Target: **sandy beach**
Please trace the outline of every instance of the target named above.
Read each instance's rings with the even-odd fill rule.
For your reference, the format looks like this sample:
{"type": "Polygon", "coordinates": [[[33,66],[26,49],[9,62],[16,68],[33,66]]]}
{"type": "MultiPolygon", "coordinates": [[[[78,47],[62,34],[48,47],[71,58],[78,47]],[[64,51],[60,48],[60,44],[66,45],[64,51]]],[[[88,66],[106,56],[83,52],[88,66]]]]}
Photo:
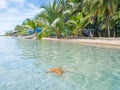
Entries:
{"type": "Polygon", "coordinates": [[[116,48],[120,49],[120,38],[98,38],[84,39],[67,39],[63,38],[65,39],[50,38],[42,38],[45,40],[52,40],[61,41],[65,41],[73,43],[75,43],[73,42],[78,43],[84,45],[89,45],[103,47],[112,48],[116,48]]]}
{"type": "MultiPolygon", "coordinates": [[[[102,38],[104,37],[96,38],[75,38],[77,39],[69,38],[71,39],[63,38],[59,38],[61,39],[46,37],[48,38],[41,38],[44,40],[50,40],[59,41],[63,41],[72,43],[76,43],[84,45],[89,45],[103,47],[112,48],[116,48],[120,49],[120,38],[102,38]]],[[[32,35],[28,36],[23,36],[20,38],[25,39],[29,39],[36,40],[37,39],[35,35],[32,35]]]]}

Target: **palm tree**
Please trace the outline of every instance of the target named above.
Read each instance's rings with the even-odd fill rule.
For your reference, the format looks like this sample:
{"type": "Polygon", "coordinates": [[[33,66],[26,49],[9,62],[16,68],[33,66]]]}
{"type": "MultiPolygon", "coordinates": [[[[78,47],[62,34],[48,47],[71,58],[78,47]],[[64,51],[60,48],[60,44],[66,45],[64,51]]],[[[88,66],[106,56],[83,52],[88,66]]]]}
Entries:
{"type": "Polygon", "coordinates": [[[22,30],[22,27],[20,25],[16,25],[14,29],[14,31],[18,32],[22,30]]]}
{"type": "Polygon", "coordinates": [[[107,36],[110,37],[110,20],[111,16],[115,13],[117,6],[119,2],[119,0],[84,0],[84,4],[87,9],[90,9],[88,10],[96,16],[97,14],[97,16],[101,16],[105,15],[106,17],[106,24],[107,32],[107,36]]]}
{"type": "Polygon", "coordinates": [[[59,38],[60,36],[60,34],[63,29],[63,22],[62,13],[61,15],[62,11],[60,7],[61,6],[56,3],[59,3],[55,0],[54,0],[53,5],[49,3],[49,5],[47,6],[41,7],[45,9],[44,10],[41,14],[40,17],[41,18],[43,23],[44,23],[46,27],[45,28],[47,27],[47,30],[49,28],[51,30],[55,32],[56,32],[57,37],[59,38]]]}
{"type": "Polygon", "coordinates": [[[76,16],[72,16],[71,19],[66,22],[69,24],[73,23],[71,24],[75,26],[74,30],[74,34],[75,32],[78,36],[81,35],[82,35],[82,31],[89,23],[89,19],[90,15],[86,16],[83,16],[83,12],[79,12],[76,16]]]}
{"type": "Polygon", "coordinates": [[[31,29],[35,30],[37,27],[37,22],[33,19],[26,19],[22,24],[22,26],[27,27],[30,29],[31,29]]]}
{"type": "Polygon", "coordinates": [[[113,31],[113,37],[117,37],[117,32],[118,32],[117,28],[120,22],[120,11],[117,11],[113,17],[112,18],[110,23],[113,31]]]}
{"type": "Polygon", "coordinates": [[[25,36],[26,33],[25,28],[21,25],[16,25],[14,29],[15,33],[16,31],[18,35],[23,35],[24,34],[25,36]]]}

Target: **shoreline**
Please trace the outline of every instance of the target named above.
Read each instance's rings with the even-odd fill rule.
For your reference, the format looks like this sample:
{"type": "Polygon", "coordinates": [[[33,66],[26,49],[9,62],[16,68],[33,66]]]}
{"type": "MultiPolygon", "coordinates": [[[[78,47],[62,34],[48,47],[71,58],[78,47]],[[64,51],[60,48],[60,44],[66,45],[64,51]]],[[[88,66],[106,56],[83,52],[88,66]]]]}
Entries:
{"type": "MultiPolygon", "coordinates": [[[[86,37],[76,38],[61,38],[59,39],[55,37],[56,38],[47,37],[45,37],[40,40],[48,40],[57,41],[61,41],[73,43],[90,46],[102,47],[107,48],[113,48],[120,49],[120,38],[111,38],[97,37],[90,38],[86,37]]],[[[36,35],[31,35],[29,36],[23,36],[17,38],[24,39],[37,40],[36,35]]]]}
{"type": "Polygon", "coordinates": [[[83,39],[85,38],[77,39],[71,39],[63,38],[59,39],[55,38],[43,38],[41,39],[46,40],[59,41],[64,41],[73,43],[77,43],[83,45],[88,45],[100,47],[111,48],[115,48],[120,49],[120,38],[89,38],[83,39]]]}

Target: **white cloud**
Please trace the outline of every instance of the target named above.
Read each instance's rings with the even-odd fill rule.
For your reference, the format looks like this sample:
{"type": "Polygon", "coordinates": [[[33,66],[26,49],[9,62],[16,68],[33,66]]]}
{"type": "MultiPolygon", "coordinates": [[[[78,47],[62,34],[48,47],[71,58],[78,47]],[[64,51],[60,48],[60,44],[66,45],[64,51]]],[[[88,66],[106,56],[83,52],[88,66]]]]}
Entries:
{"type": "Polygon", "coordinates": [[[6,1],[10,4],[13,4],[17,6],[18,7],[23,8],[26,2],[26,0],[8,0],[6,1]]]}
{"type": "Polygon", "coordinates": [[[35,4],[30,3],[27,5],[32,9],[34,9],[39,8],[34,5],[35,4]]]}
{"type": "Polygon", "coordinates": [[[20,6],[23,6],[25,4],[26,0],[0,0],[0,9],[6,9],[8,7],[8,3],[16,3],[20,6]]]}
{"type": "Polygon", "coordinates": [[[7,1],[5,0],[0,0],[0,9],[5,9],[7,6],[7,1]]]}
{"type": "Polygon", "coordinates": [[[43,11],[43,9],[35,6],[34,4],[30,3],[29,2],[28,6],[30,9],[30,11],[36,14],[42,11],[43,11]]]}
{"type": "Polygon", "coordinates": [[[14,29],[15,26],[22,23],[26,18],[33,18],[34,16],[44,10],[42,9],[40,9],[38,5],[38,7],[33,4],[29,2],[26,1],[28,0],[0,0],[0,35],[3,34],[5,33],[3,32],[14,29]],[[4,12],[3,10],[4,8],[4,12]]]}
{"type": "Polygon", "coordinates": [[[7,11],[1,14],[0,15],[1,18],[0,19],[1,23],[0,21],[0,35],[3,34],[5,33],[3,32],[14,29],[15,26],[22,23],[26,18],[33,18],[36,14],[40,13],[43,9],[39,9],[39,7],[35,7],[34,5],[30,4],[28,10],[27,8],[19,10],[19,7],[18,9],[16,8],[11,8],[7,9],[7,11]]]}

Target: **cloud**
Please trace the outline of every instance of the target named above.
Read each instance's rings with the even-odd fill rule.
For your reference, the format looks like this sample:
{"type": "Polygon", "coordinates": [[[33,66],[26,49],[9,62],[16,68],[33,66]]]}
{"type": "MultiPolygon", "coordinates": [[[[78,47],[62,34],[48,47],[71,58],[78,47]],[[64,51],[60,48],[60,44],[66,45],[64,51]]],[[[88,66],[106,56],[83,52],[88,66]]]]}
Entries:
{"type": "Polygon", "coordinates": [[[30,3],[28,5],[29,9],[30,8],[28,12],[31,13],[35,14],[35,15],[41,12],[42,10],[43,12],[43,8],[36,7],[34,4],[30,3]]]}
{"type": "Polygon", "coordinates": [[[7,1],[5,0],[0,0],[0,9],[5,9],[7,6],[7,1]]]}
{"type": "Polygon", "coordinates": [[[0,20],[1,21],[0,24],[0,35],[3,34],[5,33],[3,32],[14,29],[15,26],[19,24],[19,25],[22,24],[23,21],[27,18],[33,18],[36,14],[40,13],[43,9],[40,9],[40,8],[36,6],[31,3],[30,3],[28,4],[27,4],[26,8],[11,7],[5,11],[3,12],[5,13],[1,13],[0,16],[1,17],[0,20]]]}
{"type": "Polygon", "coordinates": [[[26,0],[0,0],[0,9],[4,9],[8,8],[9,5],[8,4],[12,3],[16,3],[20,6],[23,6],[25,4],[26,0]]]}
{"type": "Polygon", "coordinates": [[[19,25],[22,24],[23,21],[28,18],[35,18],[33,17],[42,11],[43,11],[42,7],[40,10],[39,6],[40,7],[39,4],[46,3],[48,0],[44,1],[45,2],[41,1],[40,2],[38,5],[37,1],[38,3],[38,0],[31,0],[31,2],[28,1],[30,0],[0,0],[0,35],[3,34],[5,33],[3,32],[14,29],[15,26],[19,24],[19,25]]]}
{"type": "Polygon", "coordinates": [[[34,4],[30,3],[27,5],[32,9],[36,9],[37,8],[34,4]]]}

